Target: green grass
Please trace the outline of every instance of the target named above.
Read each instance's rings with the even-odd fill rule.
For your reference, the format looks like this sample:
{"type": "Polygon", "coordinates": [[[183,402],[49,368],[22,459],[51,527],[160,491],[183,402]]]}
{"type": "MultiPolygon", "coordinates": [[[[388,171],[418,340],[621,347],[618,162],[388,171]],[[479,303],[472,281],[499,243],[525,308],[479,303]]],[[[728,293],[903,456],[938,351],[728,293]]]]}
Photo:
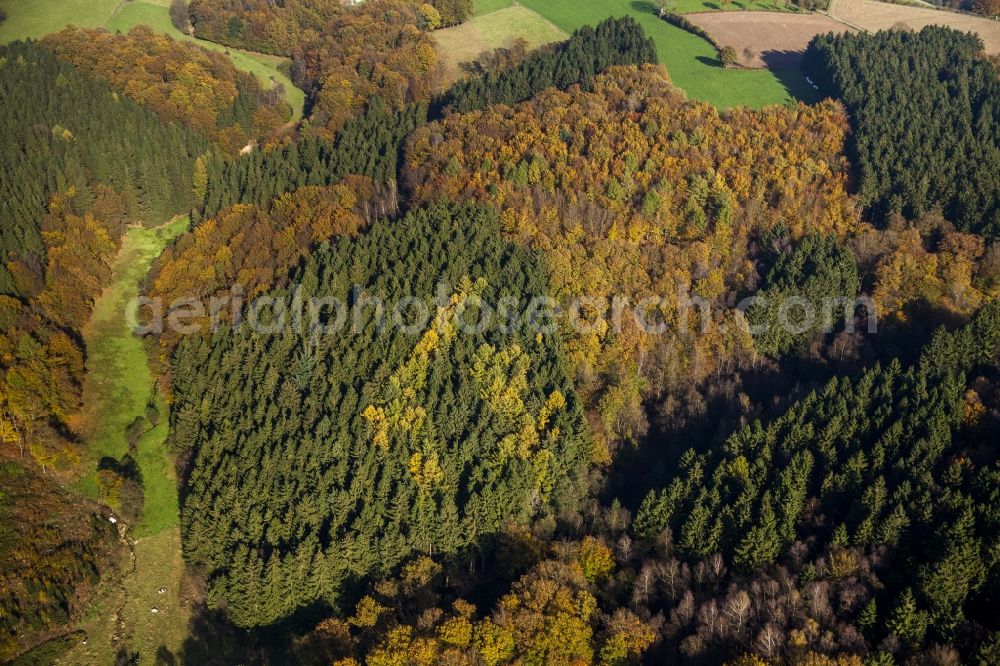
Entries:
{"type": "Polygon", "coordinates": [[[174,655],[178,654],[187,635],[192,605],[185,602],[181,585],[184,574],[184,566],[179,528],[172,528],[156,536],[139,540],[134,546],[136,555],[136,573],[125,581],[129,599],[124,610],[127,625],[131,624],[130,646],[141,654],[141,663],[153,663],[158,650],[164,650],[174,655]],[[153,606],[160,611],[156,614],[150,613],[153,606]],[[157,591],[161,588],[167,589],[162,595],[157,591]]]}
{"type": "Polygon", "coordinates": [[[473,0],[473,16],[480,16],[513,6],[513,0],[473,0]]]}
{"type": "Polygon", "coordinates": [[[0,7],[7,15],[7,19],[0,24],[0,43],[5,43],[19,39],[31,38],[36,39],[60,29],[71,23],[79,27],[99,27],[112,15],[121,0],[0,0],[0,7]]]}
{"type": "Polygon", "coordinates": [[[133,0],[127,3],[116,0],[37,0],[30,2],[23,0],[0,0],[0,5],[8,14],[8,19],[0,25],[0,44],[28,37],[37,38],[71,24],[81,27],[103,27],[112,32],[127,32],[136,25],[145,24],[176,39],[192,42],[206,49],[228,53],[236,68],[253,73],[265,87],[271,87],[276,83],[281,83],[285,92],[285,97],[292,109],[292,121],[301,119],[306,94],[294,85],[290,79],[282,70],[282,65],[288,62],[287,58],[229,48],[209,41],[194,38],[179,31],[171,22],[168,10],[169,0],[133,0]]]}
{"type": "Polygon", "coordinates": [[[114,279],[96,302],[92,316],[83,332],[87,350],[87,377],[84,388],[84,435],[92,472],[79,482],[80,489],[92,497],[97,495],[96,464],[103,457],[121,458],[129,451],[124,429],[138,416],[144,415],[149,398],[157,400],[161,415],[158,425],[140,439],[136,458],[143,478],[145,498],[141,523],[135,527],[135,535],[139,537],[156,534],[178,524],[177,491],[174,470],[164,446],[167,434],[166,410],[161,397],[154,394],[154,380],[148,368],[146,351],[141,340],[134,336],[125,318],[126,305],[138,296],[139,286],[152,262],[170,240],[188,228],[190,218],[183,216],[158,229],[135,227],[127,232],[114,267],[114,279]]]}
{"type": "MultiPolygon", "coordinates": [[[[658,7],[654,3],[641,0],[593,0],[583,3],[572,0],[520,0],[522,4],[544,16],[565,31],[570,32],[586,24],[595,25],[609,16],[631,15],[639,22],[648,36],[652,37],[656,45],[660,62],[665,65],[673,82],[688,93],[689,98],[708,101],[721,108],[728,108],[742,105],[757,108],[770,104],[786,102],[793,98],[814,101],[811,90],[799,71],[772,72],[765,70],[730,70],[722,67],[714,47],[702,38],[667,23],[657,16],[658,7]]],[[[703,3],[703,0],[680,0],[685,3],[703,3]]]]}
{"type": "Polygon", "coordinates": [[[88,352],[83,411],[84,437],[92,472],[78,484],[80,490],[96,496],[96,464],[102,456],[122,457],[128,450],[124,429],[138,416],[145,414],[149,397],[154,397],[160,414],[157,424],[140,438],[136,457],[143,479],[145,499],[141,521],[133,529],[135,561],[134,571],[127,562],[122,580],[102,581],[100,595],[78,627],[86,633],[86,643],[74,637],[69,653],[55,663],[74,664],[113,664],[116,651],[123,646],[140,653],[143,663],[151,663],[178,653],[187,634],[192,605],[182,589],[184,570],[180,541],[176,474],[166,448],[168,430],[166,406],[148,367],[146,350],[141,340],[133,335],[125,315],[127,304],[139,294],[139,286],[153,261],[168,243],[189,228],[189,216],[179,216],[159,228],[134,227],[127,231],[113,267],[113,280],[97,300],[92,316],[83,333],[88,352]],[[116,643],[111,637],[119,634],[116,609],[120,609],[124,632],[116,643]]]}

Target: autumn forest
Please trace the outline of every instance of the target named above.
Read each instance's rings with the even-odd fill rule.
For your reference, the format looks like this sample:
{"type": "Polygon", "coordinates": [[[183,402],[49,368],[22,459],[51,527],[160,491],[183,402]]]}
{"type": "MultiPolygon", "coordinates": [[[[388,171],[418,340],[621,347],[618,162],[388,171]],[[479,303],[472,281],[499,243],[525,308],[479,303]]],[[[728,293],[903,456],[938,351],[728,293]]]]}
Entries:
{"type": "Polygon", "coordinates": [[[0,47],[0,664],[608,665],[851,666],[1000,665],[1000,63],[977,35],[940,27],[816,35],[801,54],[801,71],[817,94],[755,108],[699,102],[673,83],[659,40],[632,16],[610,16],[533,50],[522,38],[485,51],[456,78],[445,75],[439,31],[469,28],[496,9],[485,0],[173,0],[169,7],[134,1],[163,13],[163,23],[112,30],[85,21],[0,47]],[[245,68],[249,61],[275,66],[305,95],[298,106],[283,83],[245,68]]]}

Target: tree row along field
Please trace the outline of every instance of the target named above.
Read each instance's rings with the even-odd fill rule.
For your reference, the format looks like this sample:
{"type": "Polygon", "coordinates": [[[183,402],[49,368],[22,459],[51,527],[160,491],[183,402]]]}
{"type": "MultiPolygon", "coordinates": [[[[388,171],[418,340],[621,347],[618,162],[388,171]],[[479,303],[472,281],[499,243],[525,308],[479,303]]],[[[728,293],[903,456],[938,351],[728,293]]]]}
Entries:
{"type": "MultiPolygon", "coordinates": [[[[673,82],[685,91],[691,99],[708,101],[720,108],[743,106],[758,108],[770,104],[783,103],[796,98],[815,102],[815,94],[799,71],[791,70],[774,72],[767,70],[733,70],[722,67],[716,48],[703,38],[667,23],[658,17],[656,7],[650,2],[631,2],[627,0],[598,0],[581,4],[570,0],[523,0],[523,4],[568,32],[587,24],[595,24],[609,16],[633,16],[655,43],[660,61],[667,69],[673,82]]],[[[703,3],[691,3],[689,10],[707,10],[703,3]]]]}

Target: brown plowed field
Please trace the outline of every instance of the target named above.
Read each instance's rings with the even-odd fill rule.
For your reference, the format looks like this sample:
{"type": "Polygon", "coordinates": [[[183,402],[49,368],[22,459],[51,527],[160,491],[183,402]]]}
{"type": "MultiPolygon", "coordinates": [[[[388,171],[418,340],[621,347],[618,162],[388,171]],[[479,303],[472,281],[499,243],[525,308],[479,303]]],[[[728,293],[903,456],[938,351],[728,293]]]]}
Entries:
{"type": "Polygon", "coordinates": [[[904,24],[908,29],[918,30],[928,25],[943,25],[963,31],[977,32],[984,41],[986,52],[991,54],[1000,53],[1000,22],[980,17],[929,8],[890,4],[873,0],[833,0],[829,12],[831,16],[866,30],[873,31],[893,28],[904,24]]]}
{"type": "Polygon", "coordinates": [[[799,14],[772,12],[731,11],[687,14],[687,18],[707,31],[720,47],[731,46],[737,50],[739,64],[750,67],[777,69],[796,68],[806,47],[813,36],[830,32],[854,31],[850,27],[829,17],[818,14],[799,14]],[[748,47],[752,53],[749,60],[745,58],[744,51],[748,47]]]}

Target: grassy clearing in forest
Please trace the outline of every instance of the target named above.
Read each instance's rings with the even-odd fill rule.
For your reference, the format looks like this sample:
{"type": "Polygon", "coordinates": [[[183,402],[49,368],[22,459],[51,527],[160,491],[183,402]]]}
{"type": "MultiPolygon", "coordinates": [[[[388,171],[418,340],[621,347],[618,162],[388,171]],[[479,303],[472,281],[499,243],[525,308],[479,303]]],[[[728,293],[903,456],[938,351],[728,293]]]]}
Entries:
{"type": "Polygon", "coordinates": [[[193,605],[182,587],[184,568],[180,539],[176,474],[166,447],[168,430],[167,408],[162,397],[155,390],[155,382],[147,363],[147,354],[142,340],[133,335],[125,316],[126,306],[137,294],[151,264],[168,243],[189,228],[189,216],[179,216],[159,228],[132,227],[126,234],[113,267],[113,281],[98,298],[91,318],[83,332],[88,352],[84,392],[83,431],[92,472],[78,484],[87,494],[97,495],[96,466],[102,456],[120,458],[129,451],[124,429],[138,416],[144,415],[151,398],[160,414],[156,424],[139,439],[135,456],[142,475],[145,496],[142,517],[129,536],[134,539],[135,567],[127,566],[121,581],[102,582],[103,591],[78,627],[86,634],[86,644],[80,639],[58,663],[71,664],[112,664],[120,647],[140,654],[142,663],[173,663],[187,635],[193,605]]]}
{"type": "Polygon", "coordinates": [[[166,225],[156,229],[135,227],[128,230],[113,268],[114,279],[97,300],[90,320],[83,331],[87,349],[87,375],[84,387],[83,430],[91,471],[79,484],[80,489],[92,497],[97,497],[96,471],[98,462],[105,456],[120,459],[129,451],[124,431],[135,418],[145,415],[150,399],[155,401],[161,414],[157,426],[140,438],[136,457],[143,479],[145,498],[142,520],[135,530],[136,537],[155,534],[178,524],[176,480],[173,465],[165,449],[167,430],[165,405],[155,391],[154,380],[148,368],[146,351],[141,340],[133,335],[125,316],[126,305],[138,295],[140,282],[145,278],[151,264],[168,242],[188,228],[188,216],[179,216],[166,225]]]}
{"type": "Polygon", "coordinates": [[[119,588],[107,590],[79,627],[86,633],[87,642],[77,641],[72,649],[55,662],[74,666],[78,664],[114,664],[117,650],[122,647],[139,654],[141,664],[179,664],[177,657],[189,632],[189,625],[194,605],[182,585],[184,571],[179,528],[175,527],[154,536],[141,539],[134,544],[136,559],[134,572],[127,573],[119,588]],[[116,642],[111,639],[119,632],[113,616],[120,606],[124,628],[116,642]]]}

